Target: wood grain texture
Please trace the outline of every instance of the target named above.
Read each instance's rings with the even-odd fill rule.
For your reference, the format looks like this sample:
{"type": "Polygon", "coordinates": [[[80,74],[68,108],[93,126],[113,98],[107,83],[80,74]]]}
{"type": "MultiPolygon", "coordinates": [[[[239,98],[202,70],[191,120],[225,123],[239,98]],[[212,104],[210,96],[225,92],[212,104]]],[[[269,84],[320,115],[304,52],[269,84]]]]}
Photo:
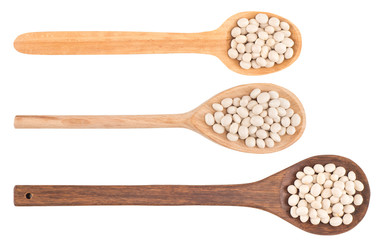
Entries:
{"type": "Polygon", "coordinates": [[[286,89],[276,85],[265,83],[257,83],[253,84],[241,85],[222,92],[216,95],[192,111],[182,114],[160,115],[104,116],[16,116],[14,124],[15,128],[144,128],[167,127],[182,127],[190,129],[221,145],[234,150],[251,153],[268,153],[280,151],[288,147],[297,141],[303,134],[306,124],[306,118],[304,109],[300,101],[293,93],[286,89]],[[212,104],[218,102],[227,97],[241,97],[250,93],[254,88],[259,88],[263,91],[269,91],[274,90],[278,92],[281,97],[288,99],[291,103],[291,108],[301,116],[302,122],[296,129],[296,133],[290,136],[288,135],[283,136],[281,143],[276,143],[273,148],[248,148],[243,141],[232,142],[226,139],[226,134],[218,134],[214,132],[211,126],[206,125],[204,118],[205,114],[209,112],[213,113],[212,104]]]}
{"type": "Polygon", "coordinates": [[[302,41],[300,32],[296,26],[289,20],[275,14],[264,12],[241,12],[230,17],[216,30],[198,33],[170,33],[148,32],[113,32],[109,31],[59,32],[36,32],[26,33],[18,36],[14,42],[14,46],[17,51],[28,54],[59,55],[87,55],[110,54],[147,54],[170,53],[195,53],[210,54],[217,57],[230,69],[238,73],[246,75],[260,75],[275,72],[284,69],[293,63],[299,56],[301,51],[302,41]],[[291,37],[296,44],[293,46],[294,54],[292,58],[270,68],[251,69],[247,70],[243,69],[239,66],[239,61],[228,57],[227,52],[230,47],[230,42],[232,38],[230,34],[231,29],[236,26],[237,19],[244,17],[249,18],[253,18],[259,13],[264,13],[271,17],[276,17],[290,24],[291,37]]]}
{"type": "Polygon", "coordinates": [[[370,190],[367,178],[358,165],[349,159],[339,156],[329,155],[313,156],[262,180],[248,184],[195,186],[191,185],[160,185],[138,186],[55,186],[51,185],[35,186],[27,185],[15,186],[14,193],[14,202],[16,206],[56,206],[101,205],[207,205],[252,207],[264,210],[276,215],[297,227],[311,233],[326,235],[337,234],[345,232],[355,227],[362,219],[366,213],[370,199],[370,190]],[[301,170],[306,166],[312,166],[317,163],[324,164],[330,163],[334,163],[338,166],[344,166],[348,171],[353,170],[356,174],[358,179],[366,186],[362,193],[364,200],[362,205],[356,207],[355,213],[353,213],[354,219],[350,225],[344,225],[337,227],[333,227],[328,224],[320,224],[316,226],[309,223],[302,223],[299,219],[295,219],[290,216],[289,211],[290,207],[287,202],[289,195],[286,189],[296,179],[295,175],[297,171],[301,170]]]}

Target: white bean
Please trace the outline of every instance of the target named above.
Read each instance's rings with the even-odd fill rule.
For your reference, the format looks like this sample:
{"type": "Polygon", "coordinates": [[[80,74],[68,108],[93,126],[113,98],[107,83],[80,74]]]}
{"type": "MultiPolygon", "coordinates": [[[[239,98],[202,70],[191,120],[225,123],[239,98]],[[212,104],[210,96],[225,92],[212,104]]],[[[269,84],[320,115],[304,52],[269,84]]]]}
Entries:
{"type": "Polygon", "coordinates": [[[270,148],[274,147],[274,142],[271,138],[267,138],[264,140],[267,147],[270,148]]]}
{"type": "Polygon", "coordinates": [[[257,97],[257,101],[259,104],[266,103],[270,100],[270,96],[267,92],[264,92],[260,93],[257,97]]]}
{"type": "Polygon", "coordinates": [[[284,109],[288,109],[290,107],[290,103],[287,99],[283,98],[279,98],[280,102],[280,106],[284,108],[284,109]]]}
{"type": "Polygon", "coordinates": [[[254,24],[250,24],[246,26],[246,30],[250,33],[255,33],[258,29],[258,25],[254,24]]]}
{"type": "Polygon", "coordinates": [[[289,126],[286,131],[288,135],[293,135],[296,131],[295,127],[291,126],[289,126]]]}
{"type": "Polygon", "coordinates": [[[340,198],[342,194],[342,190],[339,188],[334,187],[331,191],[333,196],[339,198],[340,198]]]}
{"type": "Polygon", "coordinates": [[[232,123],[230,126],[229,131],[230,133],[235,134],[238,132],[239,124],[237,123],[232,123]]]}
{"type": "Polygon", "coordinates": [[[316,196],[320,195],[320,194],[322,190],[321,184],[320,186],[317,182],[316,184],[313,185],[310,191],[312,195],[316,197],[316,196]]]}
{"type": "Polygon", "coordinates": [[[258,138],[256,141],[257,147],[262,149],[265,148],[265,143],[263,139],[258,138]]]}
{"type": "Polygon", "coordinates": [[[231,47],[228,51],[228,56],[232,59],[236,59],[238,57],[239,53],[236,49],[232,48],[231,47]]]}
{"type": "Polygon", "coordinates": [[[242,28],[242,27],[246,27],[249,23],[249,20],[246,18],[240,18],[237,22],[238,26],[242,28]]]}
{"type": "MultiPolygon", "coordinates": [[[[339,176],[340,177],[345,175],[346,171],[347,170],[343,167],[337,167],[334,171],[333,173],[339,176]]],[[[292,117],[293,119],[293,116],[292,117]]]]}
{"type": "Polygon", "coordinates": [[[308,166],[306,166],[305,168],[304,166],[303,172],[308,175],[314,175],[315,173],[314,169],[312,167],[308,166]]]}
{"type": "Polygon", "coordinates": [[[249,112],[247,108],[243,107],[239,107],[237,110],[237,113],[240,117],[245,118],[248,116],[249,112]]]}
{"type": "Polygon", "coordinates": [[[246,139],[249,135],[248,127],[244,126],[240,126],[238,130],[238,132],[240,139],[246,139]]]}
{"type": "Polygon", "coordinates": [[[236,42],[240,44],[240,43],[243,44],[247,42],[247,37],[244,35],[240,35],[235,38],[236,42]]]}
{"type": "Polygon", "coordinates": [[[296,127],[300,124],[301,120],[300,116],[298,114],[294,114],[291,118],[290,121],[291,119],[291,126],[296,127]]]}
{"type": "Polygon", "coordinates": [[[281,129],[281,125],[279,123],[275,123],[271,125],[271,129],[270,130],[271,132],[276,133],[280,131],[281,129]]]}
{"type": "Polygon", "coordinates": [[[331,163],[330,164],[326,164],[325,167],[325,171],[331,173],[336,169],[336,168],[335,164],[331,163]]]}
{"type": "Polygon", "coordinates": [[[284,33],[280,32],[276,32],[273,34],[273,38],[274,38],[276,42],[281,42],[284,38],[284,36],[285,38],[284,33]]]}
{"type": "Polygon", "coordinates": [[[270,138],[271,137],[273,141],[279,143],[277,142],[281,142],[281,138],[279,134],[271,132],[270,134],[270,138]]]}
{"type": "Polygon", "coordinates": [[[356,206],[360,206],[363,202],[363,198],[361,194],[356,194],[354,197],[354,203],[356,206]]]}
{"type": "MultiPolygon", "coordinates": [[[[296,213],[300,216],[307,215],[309,210],[308,209],[307,207],[299,207],[296,211],[296,213]]],[[[296,195],[291,195],[294,196],[296,195]]]]}
{"type": "Polygon", "coordinates": [[[274,46],[274,50],[279,54],[285,54],[287,50],[287,46],[283,43],[278,43],[274,46]]]}
{"type": "Polygon", "coordinates": [[[355,207],[353,205],[349,204],[350,205],[345,205],[343,211],[345,212],[343,213],[349,214],[354,212],[355,211],[355,207]]]}
{"type": "Polygon", "coordinates": [[[224,113],[222,112],[216,112],[215,111],[214,116],[216,123],[220,123],[222,118],[224,117],[224,113]]]}
{"type": "Polygon", "coordinates": [[[280,24],[281,29],[288,31],[290,27],[288,23],[283,21],[281,21],[280,24]]]}
{"type": "Polygon", "coordinates": [[[294,41],[290,38],[284,38],[282,41],[282,42],[285,46],[290,48],[293,47],[294,43],[294,41]]]}
{"type": "Polygon", "coordinates": [[[238,140],[239,138],[238,134],[234,134],[229,132],[228,134],[227,132],[227,139],[231,141],[235,141],[234,142],[238,140]]]}
{"type": "Polygon", "coordinates": [[[232,105],[233,101],[233,99],[231,98],[225,98],[221,101],[221,105],[225,108],[227,108],[232,105]]]}
{"type": "Polygon", "coordinates": [[[213,106],[212,107],[215,111],[219,111],[219,112],[223,111],[223,106],[221,104],[215,103],[211,105],[213,106]]]}
{"type": "Polygon", "coordinates": [[[324,171],[324,166],[320,164],[315,164],[314,167],[315,172],[318,173],[323,173],[324,171]]]}
{"type": "Polygon", "coordinates": [[[349,214],[345,214],[343,217],[343,224],[348,225],[353,221],[353,217],[352,215],[348,213],[349,214]]]}
{"type": "Polygon", "coordinates": [[[363,191],[364,187],[363,183],[361,181],[357,180],[354,181],[355,189],[357,191],[363,191]]]}
{"type": "MultiPolygon", "coordinates": [[[[273,50],[269,52],[268,55],[269,60],[271,60],[273,62],[277,62],[279,59],[279,54],[275,51],[273,50]]],[[[236,56],[237,57],[232,57],[234,58],[238,57],[236,56]]]]}
{"type": "Polygon", "coordinates": [[[342,219],[339,217],[333,217],[329,220],[331,221],[329,222],[331,226],[340,226],[342,223],[342,219]]]}
{"type": "Polygon", "coordinates": [[[264,122],[264,119],[262,117],[258,116],[253,116],[250,121],[252,125],[253,125],[257,127],[262,126],[264,122]]]}
{"type": "Polygon", "coordinates": [[[287,48],[285,54],[284,53],[285,59],[289,59],[292,58],[293,54],[293,49],[291,48],[287,48]]]}
{"type": "Polygon", "coordinates": [[[215,121],[213,114],[209,113],[208,112],[205,116],[205,121],[207,125],[212,126],[214,125],[215,121]]]}
{"type": "Polygon", "coordinates": [[[268,22],[268,16],[266,14],[260,13],[258,14],[257,14],[255,18],[257,22],[263,24],[268,22]]]}
{"type": "Polygon", "coordinates": [[[220,134],[224,133],[225,130],[223,126],[219,124],[215,124],[213,125],[213,129],[216,133],[220,134]]]}
{"type": "Polygon", "coordinates": [[[300,215],[297,215],[296,211],[297,213],[297,207],[296,206],[292,206],[290,210],[290,215],[294,218],[296,218],[300,215]]]}
{"type": "Polygon", "coordinates": [[[308,184],[312,182],[313,181],[313,177],[311,175],[307,175],[302,178],[302,182],[305,184],[308,184]]]}
{"type": "Polygon", "coordinates": [[[307,215],[304,215],[300,216],[300,221],[304,223],[308,221],[309,220],[309,216],[307,215]]]}
{"type": "Polygon", "coordinates": [[[240,67],[244,69],[250,69],[252,65],[251,64],[250,62],[242,61],[240,61],[240,67]]]}
{"type": "Polygon", "coordinates": [[[249,137],[245,139],[245,142],[246,146],[251,147],[255,147],[256,145],[256,139],[253,137],[249,137]]]}

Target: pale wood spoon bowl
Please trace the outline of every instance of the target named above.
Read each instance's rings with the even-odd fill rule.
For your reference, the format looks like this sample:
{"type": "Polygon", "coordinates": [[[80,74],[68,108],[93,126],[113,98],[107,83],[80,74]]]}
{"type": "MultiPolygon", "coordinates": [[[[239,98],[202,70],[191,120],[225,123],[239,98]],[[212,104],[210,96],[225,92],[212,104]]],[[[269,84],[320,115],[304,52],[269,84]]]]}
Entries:
{"type": "Polygon", "coordinates": [[[298,98],[290,91],[282,87],[273,84],[265,83],[257,83],[253,84],[241,85],[222,92],[213,97],[192,111],[182,114],[150,115],[129,115],[81,116],[16,116],[14,123],[15,128],[73,128],[77,129],[94,128],[160,128],[181,127],[189,129],[201,134],[211,140],[228,148],[243,152],[254,153],[270,153],[279,151],[288,147],[298,140],[303,134],[306,124],[306,120],[304,108],[298,98]],[[274,147],[261,149],[256,147],[252,148],[246,146],[243,140],[234,142],[228,141],[225,134],[218,134],[213,131],[212,127],[205,124],[205,114],[211,112],[213,114],[212,103],[220,103],[222,99],[228,97],[232,98],[247,95],[255,88],[259,88],[263,91],[269,91],[274,90],[278,92],[280,96],[289,100],[291,104],[291,108],[300,115],[302,120],[300,125],[296,129],[295,135],[283,135],[280,143],[276,143],[274,147]]]}
{"type": "Polygon", "coordinates": [[[14,46],[17,51],[28,54],[57,55],[88,55],[111,54],[146,54],[169,53],[195,53],[210,54],[217,57],[230,69],[238,73],[246,75],[263,75],[281,70],[292,64],[300,55],[302,43],[301,35],[298,28],[290,21],[280,16],[271,13],[250,11],[252,12],[242,12],[234,15],[227,19],[218,29],[211,31],[196,33],[170,33],[148,32],[122,32],[103,31],[51,32],[36,32],[26,33],[18,36],[14,42],[14,46]],[[271,17],[276,17],[290,24],[291,38],[295,43],[293,47],[294,53],[293,57],[271,68],[263,68],[246,70],[241,68],[238,60],[229,58],[227,52],[230,47],[230,42],[232,38],[230,32],[237,24],[237,20],[244,17],[249,19],[255,17],[259,13],[264,13],[271,17]]]}
{"type": "Polygon", "coordinates": [[[43,206],[108,205],[205,205],[228,206],[238,206],[258,208],[274,214],[297,227],[305,231],[316,234],[327,235],[339,234],[354,228],[365,216],[370,201],[370,190],[367,178],[361,168],[351,160],[344,157],[332,155],[322,155],[309,158],[293,165],[260,181],[246,184],[226,185],[202,185],[198,186],[184,185],[108,186],[56,186],[48,185],[40,186],[26,185],[14,186],[14,205],[19,206],[43,206]],[[318,163],[323,165],[330,163],[345,167],[349,171],[354,171],[358,179],[364,184],[365,188],[361,193],[364,200],[362,205],[356,207],[351,224],[334,227],[328,224],[313,225],[309,222],[303,223],[298,219],[290,217],[290,207],[288,203],[289,194],[286,188],[296,180],[296,172],[307,166],[313,166],[318,163]]]}

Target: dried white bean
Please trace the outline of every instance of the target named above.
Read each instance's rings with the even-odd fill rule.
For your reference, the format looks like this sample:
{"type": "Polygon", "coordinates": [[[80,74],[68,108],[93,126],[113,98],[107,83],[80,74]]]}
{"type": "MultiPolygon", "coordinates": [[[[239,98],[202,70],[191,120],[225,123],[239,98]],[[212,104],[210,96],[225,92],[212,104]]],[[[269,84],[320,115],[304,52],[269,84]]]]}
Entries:
{"type": "Polygon", "coordinates": [[[213,129],[216,133],[220,134],[224,133],[225,130],[223,126],[219,124],[215,124],[213,125],[213,129]]]}
{"type": "Polygon", "coordinates": [[[293,49],[291,48],[287,48],[285,54],[284,53],[285,59],[289,59],[292,58],[293,54],[293,49]]]}
{"type": "MultiPolygon", "coordinates": [[[[299,115],[298,114],[294,114],[291,118],[291,126],[296,127],[301,123],[301,119],[299,115]]],[[[340,174],[339,176],[341,176],[340,174]]]]}
{"type": "Polygon", "coordinates": [[[256,141],[257,147],[262,149],[265,148],[265,143],[263,139],[258,138],[256,141]]]}
{"type": "Polygon", "coordinates": [[[241,18],[237,21],[237,25],[242,28],[242,27],[246,27],[249,23],[249,20],[246,18],[241,18]]]}
{"type": "Polygon", "coordinates": [[[274,147],[274,142],[271,138],[267,138],[264,140],[267,147],[270,148],[274,147]]]}
{"type": "Polygon", "coordinates": [[[289,126],[286,131],[288,135],[293,135],[296,131],[295,127],[291,126],[289,126]]]}
{"type": "Polygon", "coordinates": [[[205,116],[205,120],[206,124],[210,126],[214,125],[215,121],[213,114],[209,113],[208,112],[205,116]]]}
{"type": "Polygon", "coordinates": [[[268,21],[268,16],[266,14],[260,13],[255,16],[256,21],[262,24],[267,23],[268,21]]]}
{"type": "Polygon", "coordinates": [[[227,132],[227,139],[231,141],[237,141],[239,138],[238,134],[234,134],[229,132],[228,134],[227,132]]]}
{"type": "Polygon", "coordinates": [[[342,224],[342,219],[339,217],[333,217],[329,220],[331,221],[329,222],[331,226],[336,226],[334,227],[339,226],[342,224]]]}
{"type": "Polygon", "coordinates": [[[363,183],[361,181],[357,180],[354,181],[355,189],[357,191],[363,191],[364,187],[363,183]]]}
{"type": "Polygon", "coordinates": [[[354,204],[357,206],[361,205],[363,202],[363,198],[361,194],[356,194],[354,197],[354,204]]]}

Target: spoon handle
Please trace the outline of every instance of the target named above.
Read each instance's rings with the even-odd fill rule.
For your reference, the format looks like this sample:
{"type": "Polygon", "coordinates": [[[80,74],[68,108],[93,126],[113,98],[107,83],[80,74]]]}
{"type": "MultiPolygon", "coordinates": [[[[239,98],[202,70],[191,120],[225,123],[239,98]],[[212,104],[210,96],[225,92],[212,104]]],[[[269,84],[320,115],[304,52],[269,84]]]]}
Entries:
{"type": "Polygon", "coordinates": [[[216,36],[215,31],[198,33],[171,33],[149,32],[123,32],[101,31],[80,31],[76,32],[38,32],[26,33],[18,36],[14,42],[14,48],[21,53],[47,55],[87,55],[110,54],[142,54],[165,53],[210,53],[211,48],[217,48],[217,43],[220,39],[216,36]]]}
{"type": "Polygon", "coordinates": [[[77,129],[100,128],[160,128],[183,127],[189,128],[189,114],[166,114],[164,115],[93,115],[89,116],[85,115],[49,116],[16,116],[14,123],[15,128],[68,128],[77,129]]]}
{"type": "Polygon", "coordinates": [[[17,206],[54,206],[95,205],[211,205],[234,206],[248,206],[250,199],[246,191],[248,184],[243,184],[239,185],[204,185],[200,186],[186,185],[155,185],[133,186],[64,186],[45,185],[41,186],[37,185],[19,185],[14,187],[14,204],[17,206]]]}

